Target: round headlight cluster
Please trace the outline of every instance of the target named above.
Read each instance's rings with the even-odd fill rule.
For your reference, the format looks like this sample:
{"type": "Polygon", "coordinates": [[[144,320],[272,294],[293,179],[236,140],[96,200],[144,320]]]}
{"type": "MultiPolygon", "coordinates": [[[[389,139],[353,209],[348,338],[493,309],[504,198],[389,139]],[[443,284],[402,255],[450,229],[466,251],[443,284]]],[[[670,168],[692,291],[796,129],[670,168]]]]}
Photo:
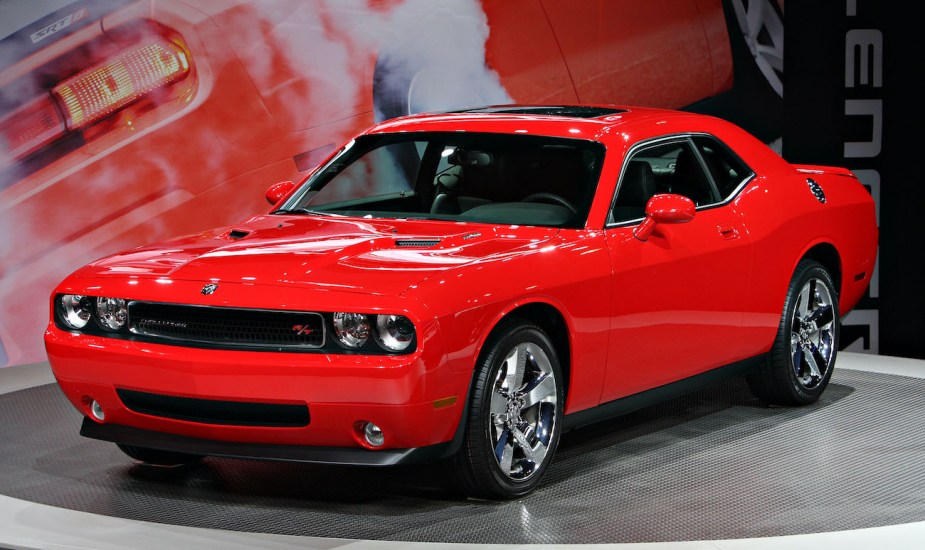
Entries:
{"type": "Polygon", "coordinates": [[[404,351],[411,343],[415,333],[415,328],[411,321],[406,317],[399,315],[378,315],[376,323],[377,331],[377,341],[385,348],[391,351],[404,351]]]}
{"type": "Polygon", "coordinates": [[[85,328],[92,318],[101,329],[108,331],[118,331],[124,327],[128,316],[127,303],[125,299],[104,297],[94,297],[72,294],[64,294],[59,296],[56,309],[59,320],[65,327],[76,330],[81,330],[85,328]]]}
{"type": "Polygon", "coordinates": [[[122,328],[125,324],[128,314],[126,300],[116,298],[98,297],[96,301],[97,320],[102,328],[109,331],[116,331],[122,328]]]}
{"type": "Polygon", "coordinates": [[[371,333],[375,335],[375,340],[385,351],[398,352],[406,350],[411,344],[415,335],[415,328],[413,324],[408,318],[401,315],[390,315],[386,314],[372,315],[358,313],[338,312],[333,314],[333,323],[337,339],[340,344],[349,349],[358,349],[366,345],[371,333]],[[370,330],[375,326],[375,331],[370,330]]]}
{"type": "MultiPolygon", "coordinates": [[[[346,350],[364,352],[408,353],[414,350],[416,329],[410,318],[396,314],[370,314],[354,312],[335,312],[328,318],[334,330],[335,349],[331,350],[330,345],[322,345],[324,349],[336,351],[336,344],[346,350]]],[[[55,297],[54,308],[55,323],[59,328],[99,335],[128,336],[128,300],[120,298],[74,294],[60,294],[55,297]]]]}
{"type": "Polygon", "coordinates": [[[368,339],[370,331],[370,326],[368,316],[363,314],[357,313],[338,312],[333,314],[333,322],[338,341],[347,348],[354,349],[362,347],[368,339]]]}
{"type": "Polygon", "coordinates": [[[59,318],[63,324],[70,328],[79,330],[85,327],[90,320],[92,313],[92,298],[86,296],[67,294],[60,296],[57,310],[59,318]]]}

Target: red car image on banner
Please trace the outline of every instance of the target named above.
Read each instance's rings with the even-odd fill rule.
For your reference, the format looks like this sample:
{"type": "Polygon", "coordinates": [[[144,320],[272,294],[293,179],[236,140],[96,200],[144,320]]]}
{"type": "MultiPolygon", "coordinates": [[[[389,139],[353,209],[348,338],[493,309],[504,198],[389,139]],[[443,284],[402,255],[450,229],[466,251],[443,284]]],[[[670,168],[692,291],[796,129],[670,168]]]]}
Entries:
{"type": "Polygon", "coordinates": [[[852,309],[867,289],[873,271],[878,237],[873,199],[848,169],[789,164],[766,145],[734,125],[716,118],[661,109],[585,106],[506,106],[400,118],[382,123],[350,140],[300,185],[276,184],[267,194],[274,210],[232,225],[118,253],[91,263],[65,279],[52,294],[45,343],[55,377],[68,399],[84,416],[82,435],[115,442],[132,458],[159,464],[183,464],[211,455],[381,466],[445,458],[467,492],[485,498],[516,498],[535,488],[552,459],[562,430],[641,406],[725,374],[747,374],[753,393],[770,404],[800,405],[816,401],[829,383],[837,356],[841,315],[852,309]]]}
{"type": "Polygon", "coordinates": [[[41,361],[45,296],[62,277],[91,258],[179,234],[196,232],[262,211],[256,197],[271,182],[300,179],[348,137],[380,120],[413,112],[511,102],[552,103],[621,102],[679,108],[730,88],[732,75],[729,40],[720,0],[628,2],[478,1],[195,1],[62,0],[42,3],[16,2],[0,5],[0,347],[0,365],[41,361]]]}

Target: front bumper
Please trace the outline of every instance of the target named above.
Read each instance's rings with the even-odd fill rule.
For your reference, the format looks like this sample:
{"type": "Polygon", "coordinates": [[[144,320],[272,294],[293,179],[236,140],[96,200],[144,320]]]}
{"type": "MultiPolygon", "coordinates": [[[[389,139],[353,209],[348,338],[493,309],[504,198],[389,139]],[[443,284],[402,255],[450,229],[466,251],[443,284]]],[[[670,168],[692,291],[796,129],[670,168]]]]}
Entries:
{"type": "Polygon", "coordinates": [[[429,355],[421,350],[407,355],[383,356],[311,353],[290,353],[201,349],[74,334],[50,326],[46,334],[46,348],[52,369],[64,394],[85,417],[82,433],[90,437],[133,445],[198,454],[348,464],[388,465],[443,455],[458,432],[470,376],[443,367],[440,354],[429,355]],[[302,425],[269,425],[258,422],[196,421],[187,417],[173,418],[125,402],[122,397],[135,391],[179,402],[210,400],[243,404],[241,409],[308,407],[308,421],[302,425]],[[381,428],[386,438],[383,446],[373,449],[362,438],[362,424],[368,420],[381,428]],[[94,419],[89,406],[95,400],[106,414],[103,421],[94,419]]]}
{"type": "Polygon", "coordinates": [[[463,429],[458,429],[458,436],[449,442],[411,449],[389,449],[373,452],[357,447],[321,447],[231,442],[202,439],[146,430],[113,424],[102,424],[85,417],[79,433],[85,437],[127,445],[199,455],[265,460],[361,466],[390,466],[417,463],[449,457],[458,448],[463,429]]]}

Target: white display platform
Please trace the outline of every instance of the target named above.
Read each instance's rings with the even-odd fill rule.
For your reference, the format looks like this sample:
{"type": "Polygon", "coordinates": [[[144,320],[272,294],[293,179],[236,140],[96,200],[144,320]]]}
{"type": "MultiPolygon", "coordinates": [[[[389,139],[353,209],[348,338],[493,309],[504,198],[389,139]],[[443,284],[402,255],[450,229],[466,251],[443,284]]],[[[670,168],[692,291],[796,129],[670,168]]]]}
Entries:
{"type": "MultiPolygon", "coordinates": [[[[398,550],[460,549],[460,544],[372,541],[250,533],[168,525],[92,514],[54,507],[0,495],[0,548],[90,548],[102,550],[132,548],[140,549],[187,548],[231,550],[237,548],[286,549],[290,548],[335,549],[368,548],[378,550],[398,550]]],[[[749,550],[811,548],[866,549],[870,548],[921,549],[925,539],[925,521],[877,528],[780,537],[660,543],[614,544],[594,544],[594,549],[616,549],[749,550]]],[[[925,361],[841,352],[836,368],[921,378],[925,378],[925,361]]],[[[47,363],[0,369],[0,395],[54,382],[47,363]]],[[[584,545],[514,545],[490,544],[479,547],[495,549],[533,548],[566,549],[577,548],[584,545]]]]}

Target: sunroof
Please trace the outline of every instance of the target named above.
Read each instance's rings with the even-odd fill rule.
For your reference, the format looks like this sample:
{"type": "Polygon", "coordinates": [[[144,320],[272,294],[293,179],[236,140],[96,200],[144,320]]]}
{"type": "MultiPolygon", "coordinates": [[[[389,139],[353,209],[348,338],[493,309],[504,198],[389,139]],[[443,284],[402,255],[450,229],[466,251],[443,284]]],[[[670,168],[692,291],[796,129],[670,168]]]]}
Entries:
{"type": "Polygon", "coordinates": [[[624,109],[590,106],[499,106],[497,107],[489,107],[470,109],[455,112],[466,113],[516,114],[527,115],[558,116],[576,118],[592,118],[626,112],[624,109]]]}

